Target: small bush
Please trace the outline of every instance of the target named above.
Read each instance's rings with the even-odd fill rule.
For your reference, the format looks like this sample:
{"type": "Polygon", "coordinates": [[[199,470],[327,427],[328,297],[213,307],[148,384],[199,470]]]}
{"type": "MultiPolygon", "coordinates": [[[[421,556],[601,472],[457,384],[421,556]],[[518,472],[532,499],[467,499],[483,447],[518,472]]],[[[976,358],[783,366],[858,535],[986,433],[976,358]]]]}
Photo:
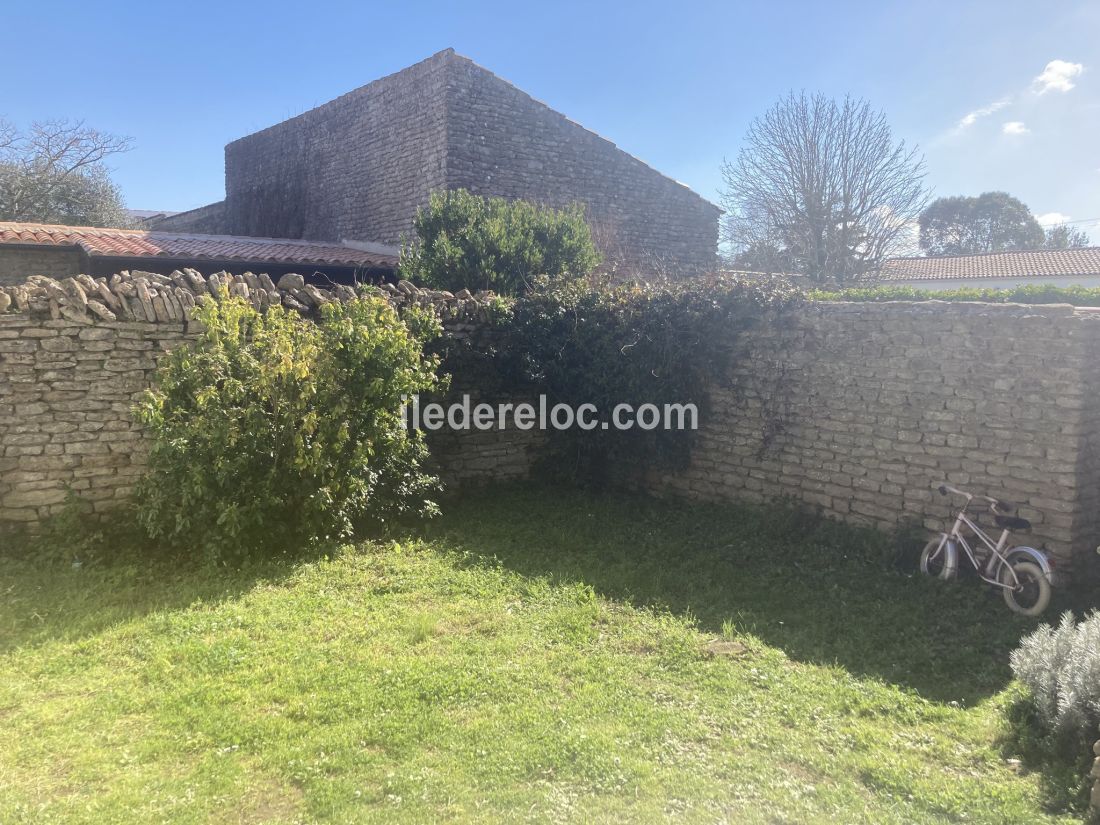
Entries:
{"type": "Polygon", "coordinates": [[[198,548],[211,560],[224,561],[311,541],[349,535],[354,520],[366,516],[381,520],[397,513],[431,511],[434,506],[426,497],[436,480],[420,470],[427,451],[419,434],[405,429],[400,416],[402,397],[437,387],[436,359],[423,355],[423,342],[440,331],[435,317],[412,309],[405,324],[383,298],[366,297],[343,304],[325,304],[317,324],[277,307],[262,315],[241,299],[203,302],[195,315],[205,328],[199,342],[175,350],[162,360],[153,389],[145,394],[136,411],[153,436],[149,470],[137,489],[141,521],[152,537],[177,548],[198,548]]]}
{"type": "Polygon", "coordinates": [[[1011,655],[1011,665],[1016,678],[1028,688],[1040,721],[1047,731],[1055,738],[1083,736],[1094,738],[1100,718],[1100,612],[1094,612],[1078,623],[1068,611],[1063,616],[1057,628],[1045,624],[1021,641],[1020,645],[1011,655]]]}
{"type": "Polygon", "coordinates": [[[566,276],[580,277],[590,273],[600,261],[582,207],[577,204],[559,210],[520,200],[478,197],[462,189],[432,193],[429,204],[419,209],[415,219],[416,241],[403,247],[400,260],[400,276],[434,288],[450,290],[492,290],[503,295],[516,295],[526,290],[538,275],[554,278],[566,276]]]}

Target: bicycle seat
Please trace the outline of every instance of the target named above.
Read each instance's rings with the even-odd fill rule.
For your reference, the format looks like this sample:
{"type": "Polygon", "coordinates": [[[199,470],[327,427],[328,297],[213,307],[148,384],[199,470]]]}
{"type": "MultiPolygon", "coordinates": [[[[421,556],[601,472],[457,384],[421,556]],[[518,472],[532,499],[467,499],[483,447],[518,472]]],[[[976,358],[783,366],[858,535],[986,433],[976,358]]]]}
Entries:
{"type": "Polygon", "coordinates": [[[1025,530],[1031,528],[1031,522],[1026,519],[1018,517],[999,514],[994,514],[994,520],[998,527],[1008,530],[1025,530]]]}

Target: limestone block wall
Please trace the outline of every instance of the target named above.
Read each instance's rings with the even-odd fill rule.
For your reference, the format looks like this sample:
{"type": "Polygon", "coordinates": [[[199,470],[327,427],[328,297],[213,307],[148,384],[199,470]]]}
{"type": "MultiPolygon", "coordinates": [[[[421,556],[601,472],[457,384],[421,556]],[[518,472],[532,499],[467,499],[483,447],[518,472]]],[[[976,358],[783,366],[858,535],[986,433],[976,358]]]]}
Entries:
{"type": "Polygon", "coordinates": [[[786,495],[843,520],[889,528],[908,517],[939,531],[953,504],[932,491],[940,482],[1013,501],[1036,527],[1028,542],[1049,547],[1064,565],[1089,566],[1095,558],[1100,502],[1097,393],[1100,382],[1100,317],[1065,305],[1031,306],[933,302],[873,304],[815,303],[767,321],[744,338],[731,381],[716,381],[689,468],[681,473],[649,471],[645,484],[652,490],[703,499],[760,501],[786,495]]]}
{"type": "MultiPolygon", "coordinates": [[[[152,382],[158,356],[198,335],[188,311],[200,297],[225,288],[260,308],[278,303],[309,315],[324,301],[346,299],[355,293],[346,286],[325,290],[306,285],[298,274],[284,276],[277,287],[266,275],[214,275],[207,279],[192,269],[165,276],[134,271],[95,280],[83,275],[61,281],[38,276],[16,287],[0,289],[0,522],[36,522],[61,509],[69,488],[100,512],[117,505],[129,495],[136,478],[144,471],[149,442],[130,414],[134,402],[152,382]]],[[[451,434],[439,452],[441,476],[451,484],[526,476],[536,439],[523,432],[451,434]]],[[[444,320],[445,335],[462,338],[483,327],[484,297],[419,290],[405,282],[383,288],[395,304],[435,304],[444,320]]]]}
{"type": "MultiPolygon", "coordinates": [[[[811,303],[767,318],[740,339],[732,340],[729,376],[715,376],[688,467],[678,471],[647,469],[640,484],[655,493],[702,499],[763,501],[786,496],[842,520],[888,528],[910,518],[939,530],[957,505],[933,492],[941,482],[1014,501],[1035,527],[1027,542],[1049,549],[1072,577],[1095,575],[1100,531],[1100,312],[1061,305],[1039,306],[901,302],[880,304],[811,303]]],[[[286,274],[277,286],[264,274],[202,276],[188,269],[168,276],[134,272],[94,280],[82,275],[60,281],[36,276],[18,287],[0,287],[0,521],[36,521],[58,509],[68,486],[102,510],[125,498],[143,468],[147,446],[130,413],[132,402],[151,381],[158,355],[197,334],[187,317],[198,297],[225,288],[262,308],[276,303],[310,315],[321,303],[353,295],[347,286],[324,291],[286,274]]],[[[535,431],[438,432],[428,436],[442,476],[451,483],[526,477],[547,434],[535,431]]],[[[432,292],[404,283],[382,287],[396,304],[433,304],[442,315],[447,335],[458,338],[488,335],[486,296],[432,292]]],[[[479,392],[477,376],[455,376],[454,390],[479,392]]]]}
{"type": "Polygon", "coordinates": [[[79,324],[67,319],[41,319],[9,314],[0,318],[0,521],[34,521],[60,508],[66,496],[66,485],[99,510],[124,500],[144,464],[145,444],[129,409],[136,395],[147,386],[155,363],[154,355],[184,340],[185,325],[118,321],[107,324],[79,324]]]}

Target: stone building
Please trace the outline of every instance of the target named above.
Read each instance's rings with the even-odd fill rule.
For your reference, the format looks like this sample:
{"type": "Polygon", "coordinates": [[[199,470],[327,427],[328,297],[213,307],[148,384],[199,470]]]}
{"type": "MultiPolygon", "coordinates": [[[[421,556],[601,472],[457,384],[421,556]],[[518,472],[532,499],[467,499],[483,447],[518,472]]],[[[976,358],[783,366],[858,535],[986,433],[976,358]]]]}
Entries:
{"type": "Polygon", "coordinates": [[[719,207],[450,49],[288,120],[230,143],[225,150],[226,200],[160,220],[156,229],[334,241],[350,239],[395,244],[410,232],[415,211],[433,190],[463,188],[479,194],[527,199],[558,206],[577,200],[585,204],[596,238],[608,258],[648,269],[660,268],[679,275],[710,269],[715,263],[719,207]]]}

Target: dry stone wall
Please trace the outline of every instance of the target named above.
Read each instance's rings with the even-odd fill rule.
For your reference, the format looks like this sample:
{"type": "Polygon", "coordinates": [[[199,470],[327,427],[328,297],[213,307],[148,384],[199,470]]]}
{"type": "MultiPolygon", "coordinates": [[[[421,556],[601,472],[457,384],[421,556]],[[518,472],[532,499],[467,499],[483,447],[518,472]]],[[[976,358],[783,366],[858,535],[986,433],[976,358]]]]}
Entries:
{"type": "MultiPolygon", "coordinates": [[[[702,499],[763,501],[787,496],[843,520],[889,528],[908,518],[939,530],[954,504],[933,493],[941,482],[1015,501],[1035,526],[1028,542],[1050,549],[1073,576],[1094,575],[1100,532],[1100,312],[1060,305],[1038,306],[900,302],[881,304],[810,304],[768,318],[736,342],[729,377],[715,377],[688,467],[679,471],[647,470],[640,483],[651,492],[702,499]]],[[[262,308],[278,304],[309,315],[325,302],[354,295],[350,288],[319,289],[290,274],[275,284],[266,275],[210,276],[187,270],[164,276],[131,271],[108,279],[34,277],[18,287],[0,287],[0,521],[35,521],[59,509],[68,486],[103,510],[125,498],[144,465],[146,444],[129,411],[137,395],[150,384],[158,355],[197,335],[189,316],[196,301],[224,289],[262,308]]],[[[454,482],[525,477],[544,439],[537,431],[438,433],[430,438],[444,478],[454,482]]],[[[488,335],[486,296],[425,291],[404,283],[383,287],[395,304],[429,303],[439,308],[448,336],[488,335]]],[[[456,390],[478,390],[456,375],[456,390]]]]}
{"type": "MultiPolygon", "coordinates": [[[[309,316],[324,302],[352,298],[354,291],[342,285],[326,291],[306,284],[300,275],[285,275],[276,286],[267,275],[214,275],[207,279],[190,269],[164,276],[142,272],[123,272],[108,280],[80,275],[60,281],[37,275],[19,286],[0,289],[0,522],[35,522],[61,509],[69,488],[102,512],[126,499],[144,467],[149,444],[130,413],[135,400],[151,383],[158,356],[198,335],[190,310],[204,296],[219,294],[222,288],[253,303],[259,309],[280,304],[309,316]]],[[[538,442],[529,433],[491,432],[451,436],[441,447],[443,478],[452,483],[523,476],[531,464],[527,454],[538,442]]],[[[433,304],[441,314],[446,335],[463,338],[483,327],[486,294],[421,291],[406,282],[382,288],[396,305],[433,304]]]]}
{"type": "Polygon", "coordinates": [[[1064,305],[1036,306],[933,302],[914,303],[816,303],[770,320],[746,336],[730,382],[716,382],[689,469],[682,472],[648,473],[649,489],[701,499],[761,501],[785,495],[847,521],[889,527],[911,518],[939,531],[954,505],[933,491],[941,482],[1012,501],[1036,527],[1026,541],[1052,549],[1064,567],[1094,562],[1100,501],[1097,401],[1100,325],[1097,313],[1064,305]]]}

